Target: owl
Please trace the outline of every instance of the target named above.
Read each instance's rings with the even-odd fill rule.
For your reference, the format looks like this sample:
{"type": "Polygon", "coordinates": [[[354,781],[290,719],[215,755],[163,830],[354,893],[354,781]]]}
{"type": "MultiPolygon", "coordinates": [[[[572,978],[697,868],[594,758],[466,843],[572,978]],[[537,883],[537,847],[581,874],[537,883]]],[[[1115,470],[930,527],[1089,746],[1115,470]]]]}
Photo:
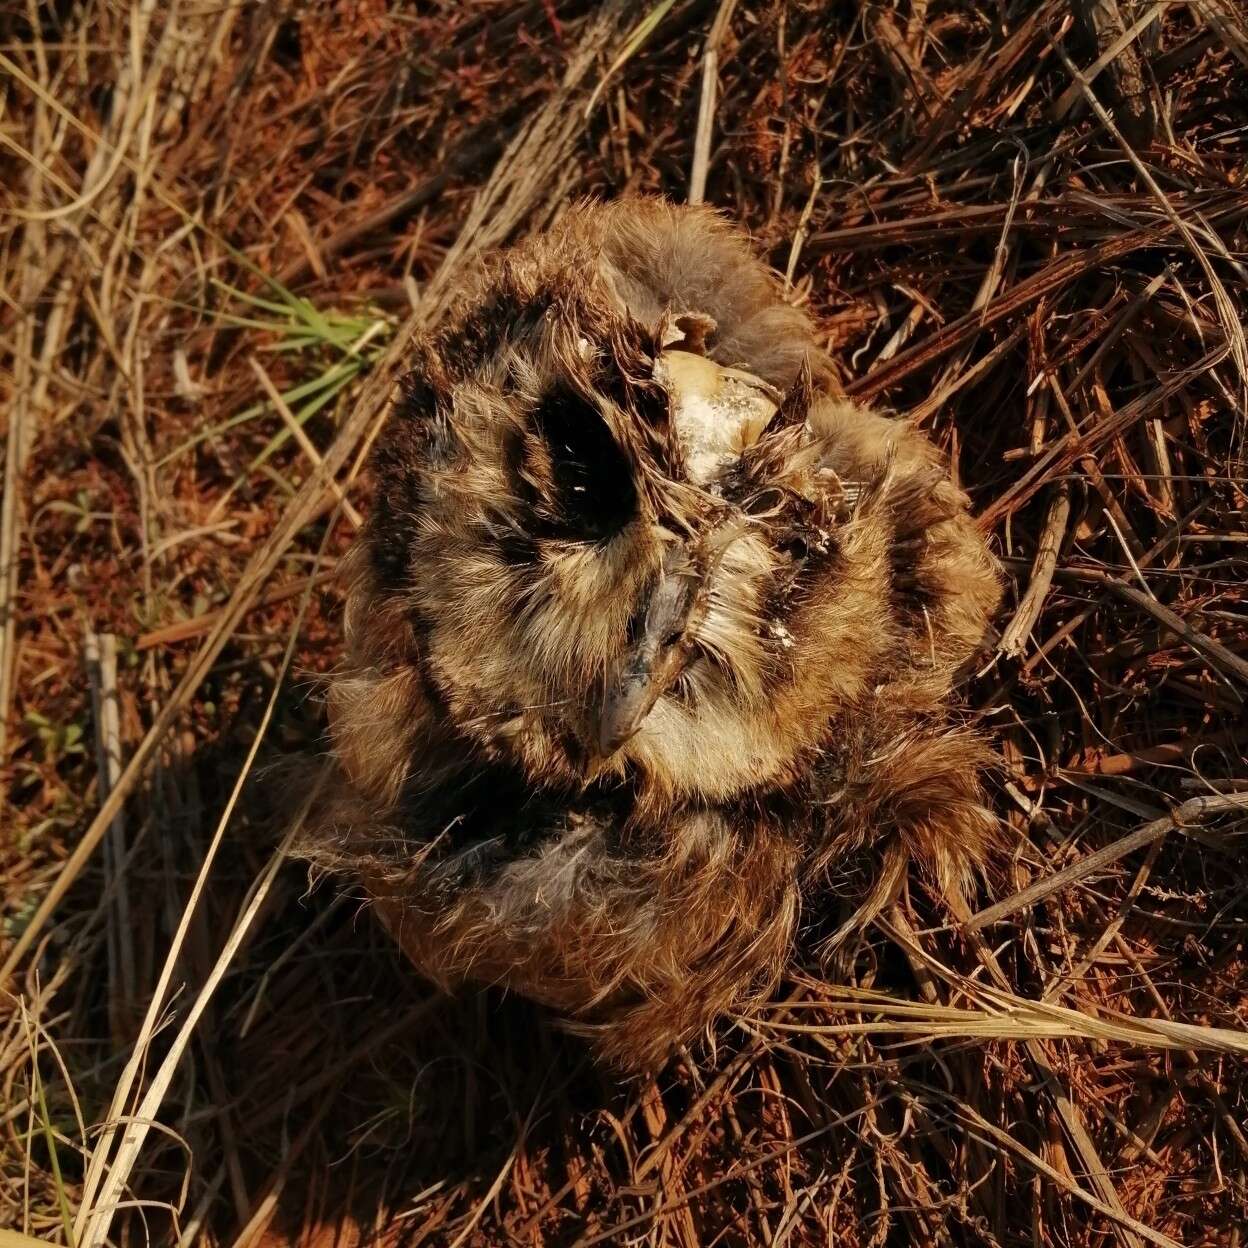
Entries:
{"type": "Polygon", "coordinates": [[[997,829],[980,790],[989,747],[949,713],[951,687],[982,644],[1000,593],[999,572],[936,448],[911,426],[840,399],[807,314],[790,305],[739,229],[709,210],[641,199],[571,208],[554,229],[488,258],[465,281],[443,326],[411,343],[411,371],[374,455],[372,511],[348,559],[344,662],[328,684],[328,778],[300,849],[317,866],[355,879],[412,962],[438,985],[495,984],[545,1003],[620,1068],[651,1069],[723,1015],[743,1012],[772,989],[797,949],[821,951],[895,899],[912,866],[938,894],[959,895],[982,864],[997,829]]]}

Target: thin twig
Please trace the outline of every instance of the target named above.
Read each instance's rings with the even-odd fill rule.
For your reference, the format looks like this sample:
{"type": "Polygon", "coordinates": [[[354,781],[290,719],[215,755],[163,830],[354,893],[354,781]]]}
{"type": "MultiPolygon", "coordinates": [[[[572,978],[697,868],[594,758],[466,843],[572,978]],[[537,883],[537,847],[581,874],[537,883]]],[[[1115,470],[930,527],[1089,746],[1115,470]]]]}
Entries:
{"type": "Polygon", "coordinates": [[[714,126],[719,66],[719,49],[738,0],[720,0],[720,4],[709,31],[703,53],[701,91],[688,194],[688,203],[699,204],[704,200],[714,126]]]}
{"type": "MultiPolygon", "coordinates": [[[[109,924],[110,952],[116,959],[116,966],[110,961],[110,1004],[115,1006],[118,1016],[115,1022],[117,1040],[122,1039],[123,1025],[138,1000],[128,876],[126,869],[127,851],[124,816],[119,812],[110,825],[106,858],[106,879],[113,898],[113,917],[109,924]]],[[[121,773],[122,748],[117,683],[117,645],[115,635],[87,632],[85,656],[92,688],[97,754],[97,787],[101,801],[107,797],[121,773]]]]}
{"type": "Polygon", "coordinates": [[[1050,502],[1047,516],[1039,537],[1028,588],[1010,623],[1003,632],[998,645],[999,652],[1015,658],[1021,654],[1040,614],[1050,587],[1069,519],[1070,509],[1070,485],[1064,481],[1059,483],[1050,502]]]}
{"type": "Polygon", "coordinates": [[[1148,823],[1066,868],[973,915],[963,926],[974,931],[996,923],[1092,875],[1140,848],[1150,844],[1174,830],[1183,828],[1206,817],[1231,811],[1248,811],[1248,795],[1229,794],[1202,796],[1187,800],[1174,811],[1148,823]]]}

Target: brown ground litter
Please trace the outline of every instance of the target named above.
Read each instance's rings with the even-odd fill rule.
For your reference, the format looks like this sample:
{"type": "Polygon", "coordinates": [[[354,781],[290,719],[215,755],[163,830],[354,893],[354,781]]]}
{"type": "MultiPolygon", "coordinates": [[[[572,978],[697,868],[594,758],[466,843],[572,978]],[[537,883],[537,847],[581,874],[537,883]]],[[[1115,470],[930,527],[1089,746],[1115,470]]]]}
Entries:
{"type": "Polygon", "coordinates": [[[901,0],[849,6],[802,0],[238,3],[33,4],[0,13],[0,389],[5,471],[0,522],[0,776],[3,780],[0,1227],[50,1243],[679,1244],[1242,1244],[1248,1231],[1248,897],[1244,699],[1248,692],[1248,423],[1248,20],[1234,0],[901,0]],[[489,993],[449,1001],[411,975],[357,899],[319,888],[276,854],[283,820],[300,801],[280,760],[320,745],[318,674],[338,659],[336,566],[370,494],[359,464],[379,425],[413,325],[438,321],[451,277],[478,251],[547,224],[576,196],[655,192],[682,200],[704,183],[705,199],[742,221],[820,327],[847,393],[913,416],[947,452],[1010,576],[999,650],[964,688],[967,709],[1004,756],[994,795],[1012,850],[971,911],[947,923],[912,889],[824,973],[800,968],[770,1004],[644,1084],[616,1085],[536,1008],[489,993]],[[308,436],[319,467],[269,399],[257,362],[308,436]]]}

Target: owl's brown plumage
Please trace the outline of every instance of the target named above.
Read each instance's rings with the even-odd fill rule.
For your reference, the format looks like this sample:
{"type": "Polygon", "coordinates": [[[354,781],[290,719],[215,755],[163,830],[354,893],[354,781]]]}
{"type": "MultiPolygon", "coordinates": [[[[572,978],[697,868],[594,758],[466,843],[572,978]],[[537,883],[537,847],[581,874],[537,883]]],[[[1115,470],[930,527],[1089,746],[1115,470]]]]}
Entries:
{"type": "Polygon", "coordinates": [[[836,919],[829,892],[836,877],[855,880],[860,918],[894,896],[912,860],[946,893],[961,890],[994,833],[977,781],[988,750],[975,735],[948,722],[945,706],[956,671],[975,653],[1000,594],[996,569],[934,447],[912,428],[833,397],[808,318],[787,304],[741,234],[710,211],[643,200],[573,209],[553,231],[491,258],[466,286],[445,327],[414,345],[413,373],[375,455],[376,504],[351,560],[344,667],[329,686],[332,785],[302,851],[317,863],[358,876],[412,960],[439,983],[496,982],[556,1007],[621,1066],[649,1066],[725,1011],[741,1008],[772,987],[795,943],[800,916],[836,919]]]}

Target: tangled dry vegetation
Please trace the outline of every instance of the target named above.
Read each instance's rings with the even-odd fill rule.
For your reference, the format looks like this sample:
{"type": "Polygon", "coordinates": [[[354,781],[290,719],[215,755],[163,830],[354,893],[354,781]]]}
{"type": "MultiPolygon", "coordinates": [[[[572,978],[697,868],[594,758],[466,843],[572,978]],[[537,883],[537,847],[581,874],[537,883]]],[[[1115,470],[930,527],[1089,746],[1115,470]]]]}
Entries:
{"type": "Polygon", "coordinates": [[[35,4],[0,16],[0,249],[5,468],[0,560],[0,767],[3,771],[0,1226],[48,1243],[763,1244],[1242,1245],[1248,1226],[1248,921],[1243,703],[1248,684],[1244,438],[1248,428],[1248,21],[1236,0],[895,0],[871,4],[760,0],[538,0],[35,4]],[[947,448],[1013,580],[999,643],[965,693],[1004,753],[996,794],[1013,850],[970,913],[948,921],[916,883],[836,966],[798,970],[775,1003],[642,1085],[616,1086],[535,1009],[491,996],[445,1001],[414,979],[352,898],[314,890],[277,849],[296,802],[276,760],[318,744],[317,674],[336,660],[334,567],[369,496],[360,467],[416,323],[437,321],[449,277],[475,252],[550,221],[573,196],[655,190],[680,198],[704,193],[744,222],[825,329],[847,392],[914,417],[947,448]]]}

